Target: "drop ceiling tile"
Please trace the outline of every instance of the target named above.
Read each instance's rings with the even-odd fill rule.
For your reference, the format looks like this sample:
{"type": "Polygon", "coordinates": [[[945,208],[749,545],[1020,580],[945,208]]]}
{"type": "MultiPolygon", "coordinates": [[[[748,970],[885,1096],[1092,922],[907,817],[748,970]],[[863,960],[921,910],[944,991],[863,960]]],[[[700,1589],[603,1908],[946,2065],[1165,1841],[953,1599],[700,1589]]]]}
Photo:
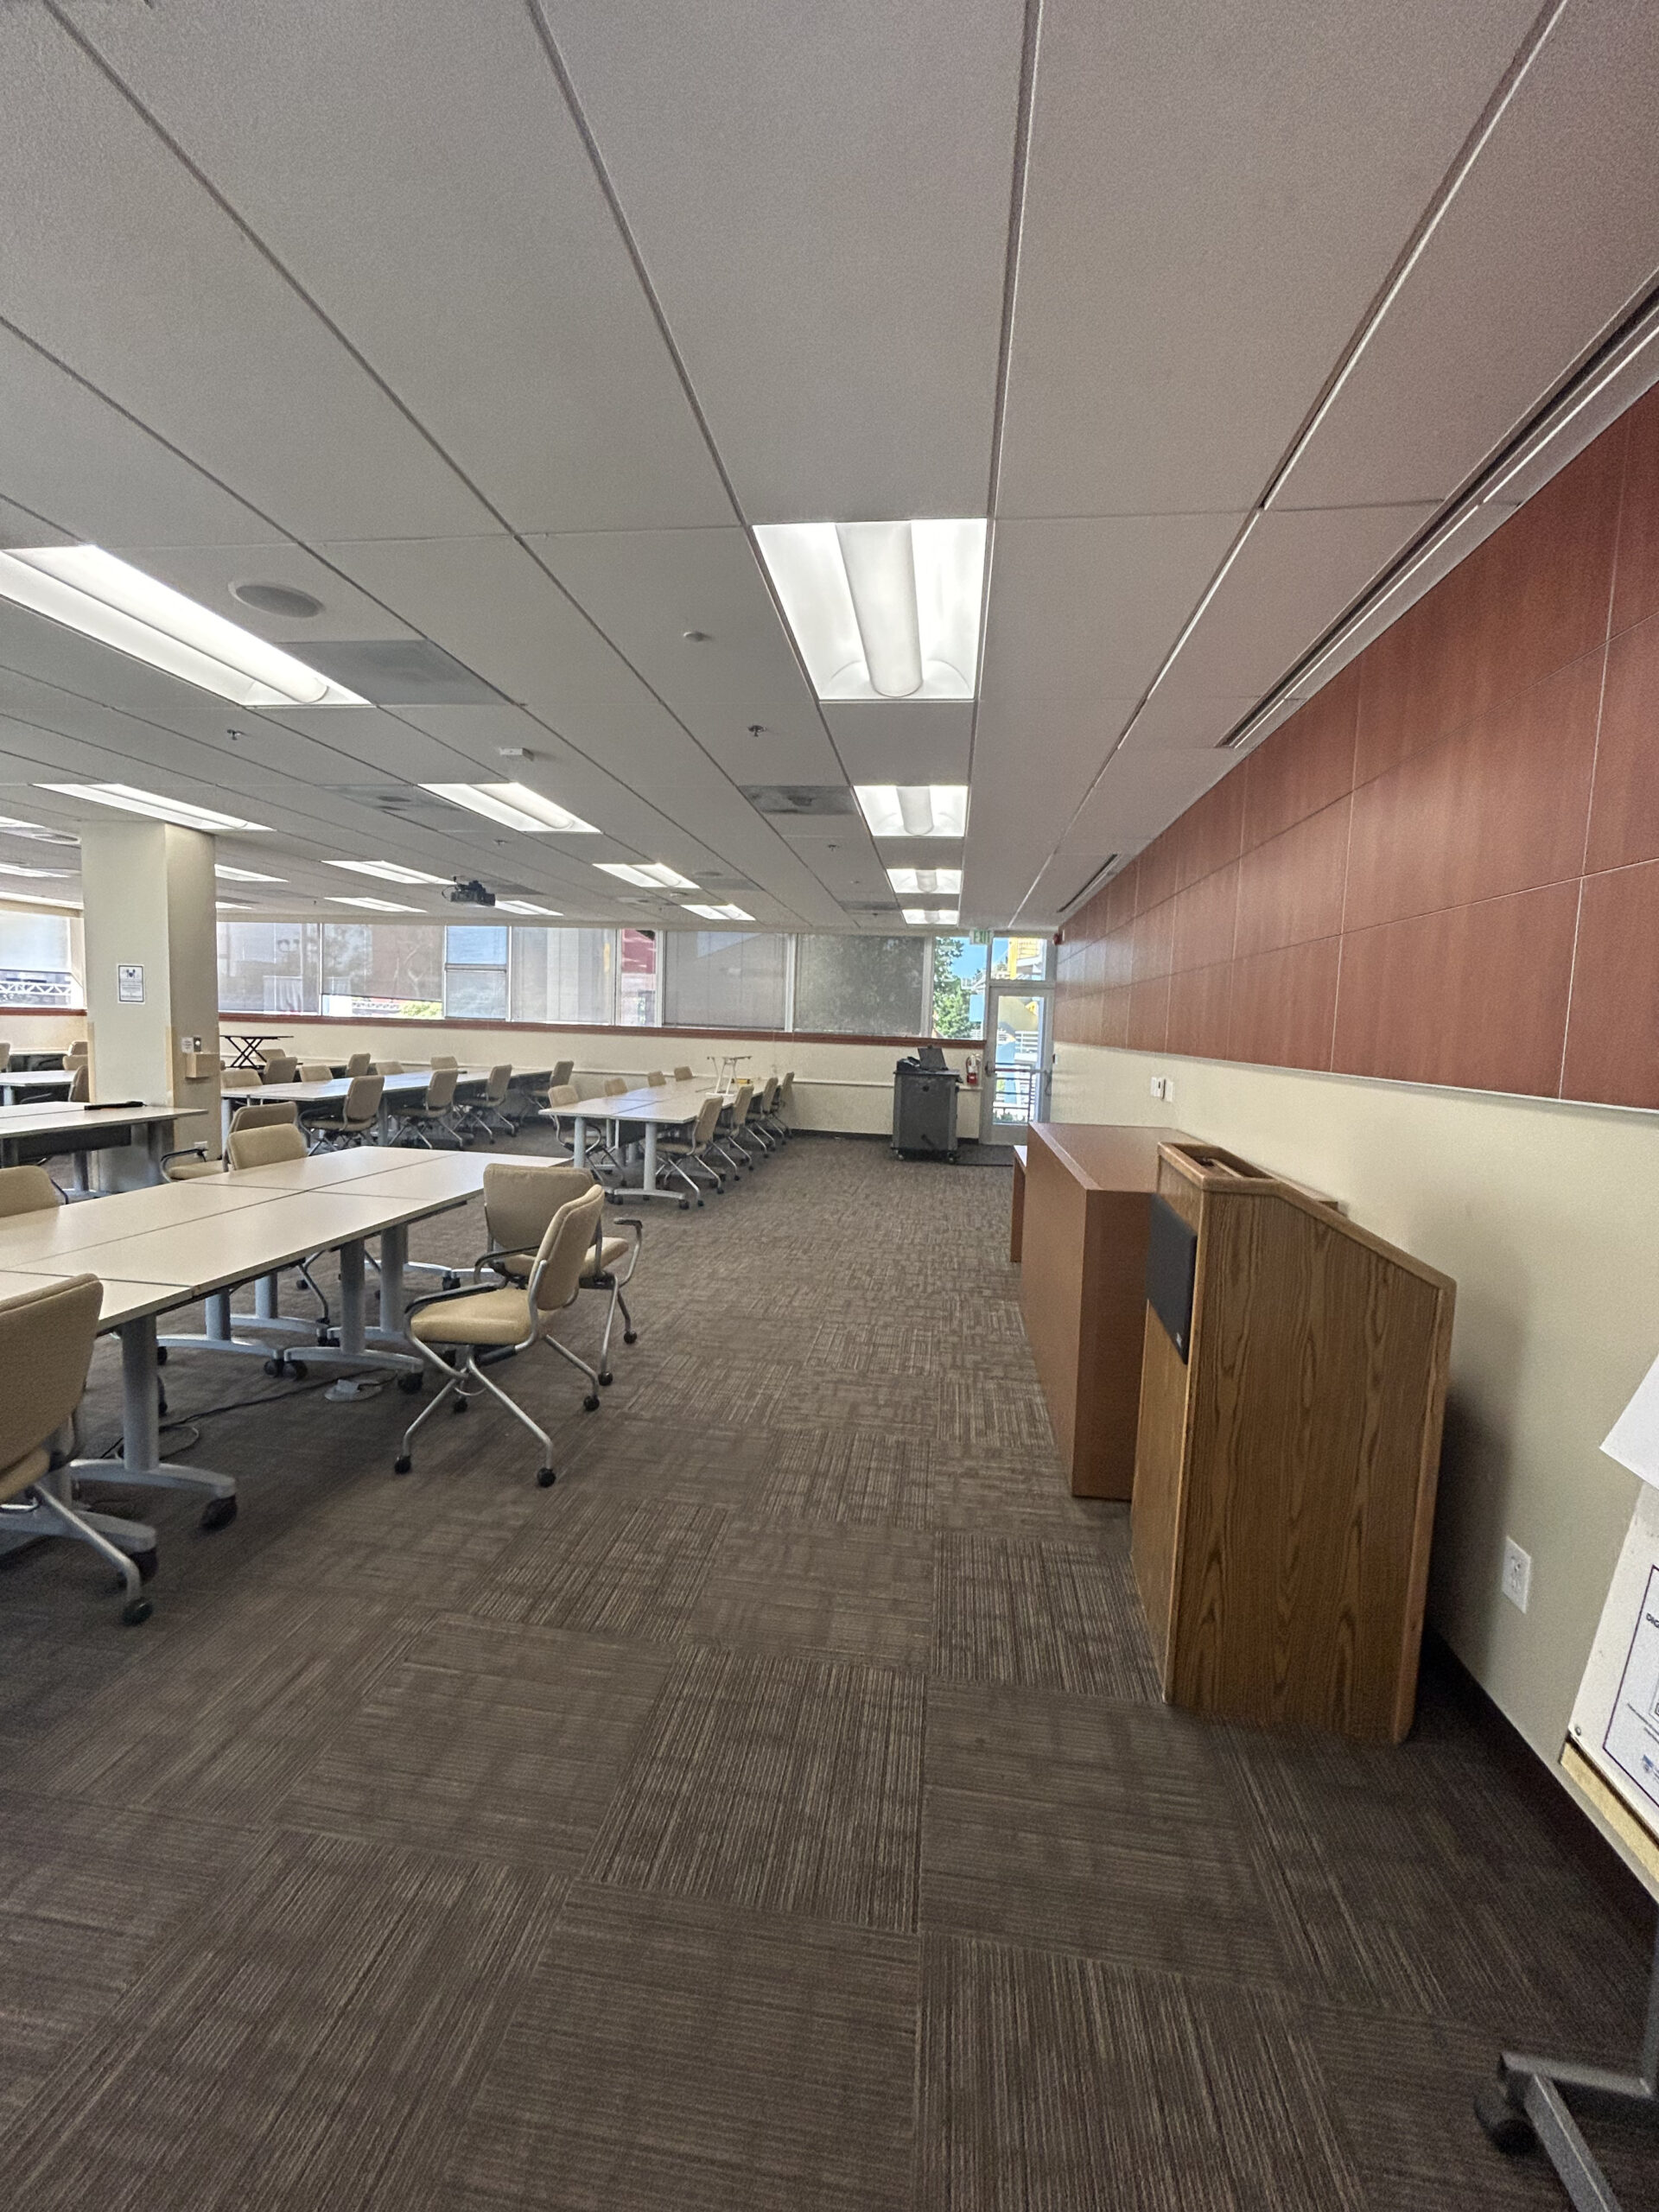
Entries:
{"type": "MultiPolygon", "coordinates": [[[[0,137],[0,190],[8,214],[0,238],[0,277],[11,322],[289,532],[302,537],[489,528],[491,518],[456,474],[63,29],[41,10],[0,10],[0,73],[8,86],[7,129],[0,137]]],[[[122,534],[152,540],[162,533],[140,526],[122,534]]]]}
{"type": "Polygon", "coordinates": [[[1084,858],[1148,842],[1238,763],[1232,756],[1212,752],[1149,750],[1133,753],[1126,745],[1108,765],[1058,845],[1060,855],[1084,858]]]}
{"type": "Polygon", "coordinates": [[[1653,280],[1659,234],[1659,175],[1652,121],[1659,99],[1659,51],[1649,0],[1604,0],[1601,5],[1566,9],[1398,296],[1281,489],[1281,503],[1302,506],[1447,497],[1486,459],[1653,280]]]}
{"type": "Polygon", "coordinates": [[[1016,0],[821,0],[810,9],[715,0],[692,10],[618,8],[607,0],[546,0],[543,3],[722,455],[753,521],[983,514],[988,480],[1024,8],[1016,0]]]}
{"type": "Polygon", "coordinates": [[[1251,709],[1258,695],[1212,694],[1186,682],[1179,661],[1136,717],[1124,741],[1136,749],[1180,751],[1215,747],[1251,709]]]}
{"type": "MultiPolygon", "coordinates": [[[[1075,515],[1249,506],[1257,497],[1529,27],[1535,0],[1267,0],[1242,15],[1230,0],[1200,0],[1179,8],[1101,9],[1095,0],[1045,0],[999,502],[1003,515],[1075,515]]],[[[1385,496],[1423,497],[1435,487],[1414,482],[1385,496]]],[[[1346,485],[1325,495],[1330,503],[1363,496],[1346,485]]]]}
{"type": "Polygon", "coordinates": [[[828,703],[823,709],[848,781],[852,784],[967,784],[969,774],[975,709],[971,702],[920,701],[828,703]]]}
{"type": "Polygon", "coordinates": [[[411,629],[315,554],[289,542],[232,544],[170,544],[103,537],[94,541],[213,612],[305,659],[305,640],[388,639],[414,636],[411,629]],[[233,583],[263,581],[303,591],[322,602],[321,613],[309,619],[274,615],[245,606],[232,594],[233,583]]]}

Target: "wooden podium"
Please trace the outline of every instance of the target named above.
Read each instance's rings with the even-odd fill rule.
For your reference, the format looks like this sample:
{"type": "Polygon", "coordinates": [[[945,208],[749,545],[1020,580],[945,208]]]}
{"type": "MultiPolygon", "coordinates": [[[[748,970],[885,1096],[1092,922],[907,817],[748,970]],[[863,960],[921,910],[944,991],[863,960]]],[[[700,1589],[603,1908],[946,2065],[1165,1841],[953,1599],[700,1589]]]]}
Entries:
{"type": "Polygon", "coordinates": [[[1400,1740],[1413,1718],[1454,1297],[1450,1280],[1346,1221],[1328,1203],[1217,1149],[1188,1141],[1161,1146],[1148,1255],[1145,1341],[1132,1516],[1132,1560],[1167,1700],[1195,1711],[1249,1724],[1314,1726],[1358,1738],[1400,1740]]]}

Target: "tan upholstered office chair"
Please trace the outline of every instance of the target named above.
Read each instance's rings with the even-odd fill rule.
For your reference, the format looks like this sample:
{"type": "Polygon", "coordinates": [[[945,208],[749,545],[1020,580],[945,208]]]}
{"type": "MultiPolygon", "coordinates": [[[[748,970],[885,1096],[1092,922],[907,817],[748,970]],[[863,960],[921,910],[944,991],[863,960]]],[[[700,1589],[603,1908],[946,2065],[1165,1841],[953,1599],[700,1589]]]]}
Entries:
{"type": "Polygon", "coordinates": [[[779,1079],[774,1076],[767,1077],[753,1098],[745,1129],[745,1136],[759,1144],[764,1153],[770,1153],[776,1149],[779,1141],[767,1128],[766,1118],[777,1095],[779,1079]]]}
{"type": "Polygon", "coordinates": [[[458,1069],[459,1062],[454,1057],[433,1055],[428,1064],[432,1070],[450,1069],[458,1069]]]}
{"type": "Polygon", "coordinates": [[[599,1408],[599,1374],[550,1332],[554,1314],[574,1303],[603,1210],[604,1192],[590,1180],[583,1194],[573,1198],[555,1212],[539,1242],[524,1285],[440,1294],[411,1308],[408,1331],[423,1357],[443,1381],[443,1387],[406,1430],[395,1471],[409,1471],[416,1435],[445,1403],[455,1400],[461,1408],[480,1391],[490,1394],[537,1439],[542,1456],[536,1479],[543,1487],[555,1480],[550,1437],[480,1367],[479,1354],[490,1349],[523,1353],[543,1341],[587,1377],[590,1388],[582,1403],[588,1411],[599,1408]],[[453,1347],[454,1364],[440,1356],[440,1345],[453,1347]]]}
{"type": "Polygon", "coordinates": [[[358,1052],[351,1054],[346,1062],[346,1073],[348,1077],[369,1075],[372,1067],[372,1055],[367,1052],[358,1052]]]}
{"type": "Polygon", "coordinates": [[[334,1079],[331,1064],[317,1061],[301,1062],[298,1079],[307,1083],[331,1081],[334,1079]]]}
{"type": "Polygon", "coordinates": [[[556,1137],[561,1143],[566,1141],[562,1118],[579,1103],[580,1094],[574,1084],[568,1083],[550,1087],[547,1107],[543,1110],[543,1117],[552,1122],[556,1137]]]}
{"type": "Polygon", "coordinates": [[[0,1039],[0,1073],[10,1070],[11,1047],[9,1041],[0,1039]]]}
{"type": "Polygon", "coordinates": [[[618,1076],[611,1076],[604,1078],[602,1085],[602,1096],[610,1096],[626,1095],[632,1087],[627,1078],[618,1076]]]}
{"type": "Polygon", "coordinates": [[[713,1146],[719,1156],[727,1160],[733,1168],[746,1167],[752,1173],[757,1158],[743,1138],[753,1094],[753,1085],[746,1082],[739,1086],[728,1108],[723,1106],[713,1146]]]}
{"type": "Polygon", "coordinates": [[[512,1064],[498,1064],[491,1069],[483,1094],[475,1101],[463,1102],[458,1111],[457,1126],[461,1131],[469,1129],[491,1142],[498,1134],[513,1135],[514,1126],[505,1109],[512,1073],[512,1064]]]}
{"type": "MultiPolygon", "coordinates": [[[[514,1282],[527,1281],[543,1235],[560,1207],[599,1185],[588,1169],[543,1161],[493,1161],[486,1168],[483,1192],[489,1248],[474,1264],[474,1275],[485,1267],[514,1282]]],[[[623,1294],[635,1273],[642,1247],[643,1224],[631,1217],[595,1228],[581,1275],[581,1287],[607,1293],[609,1300],[598,1369],[601,1384],[612,1382],[608,1355],[613,1327],[619,1309],[624,1320],[624,1343],[636,1343],[638,1332],[623,1294]]]]}
{"type": "Polygon", "coordinates": [[[262,1080],[268,1084],[286,1084],[296,1080],[300,1063],[296,1057],[287,1052],[271,1052],[264,1055],[262,1069],[262,1080]]]}
{"type": "Polygon", "coordinates": [[[676,1066],[673,1071],[676,1082],[690,1082],[695,1080],[694,1070],[689,1065],[682,1065],[676,1066]]]}
{"type": "Polygon", "coordinates": [[[307,1127],[320,1141],[312,1149],[333,1149],[373,1140],[384,1090],[384,1077],[362,1074],[352,1078],[338,1115],[324,1115],[307,1121],[307,1127]]]}
{"type": "Polygon", "coordinates": [[[122,1578],[124,1624],[137,1625],[149,1617],[153,1606],[142,1592],[143,1568],[85,1520],[50,1485],[51,1472],[73,1456],[73,1425],[84,1392],[102,1304],[102,1285],[95,1275],[82,1274],[0,1302],[0,1371],[8,1378],[0,1399],[0,1528],[73,1537],[89,1545],[122,1578]]]}
{"type": "Polygon", "coordinates": [[[36,1164],[0,1169],[0,1219],[53,1208],[64,1203],[63,1196],[44,1168],[36,1164]]]}
{"type": "Polygon", "coordinates": [[[792,1089],[794,1072],[791,1069],[779,1078],[767,1117],[767,1126],[773,1134],[786,1142],[793,1134],[789,1115],[792,1109],[792,1089]]]}
{"type": "Polygon", "coordinates": [[[435,1133],[454,1135],[451,1122],[458,1072],[454,1067],[442,1068],[433,1066],[423,1099],[401,1106],[393,1134],[396,1142],[410,1142],[433,1148],[432,1137],[435,1133]]]}
{"type": "MultiPolygon", "coordinates": [[[[704,1198],[696,1176],[698,1172],[710,1177],[716,1193],[723,1191],[725,1177],[709,1156],[724,1102],[718,1093],[705,1097],[692,1127],[683,1136],[664,1133],[658,1140],[658,1163],[665,1163],[664,1178],[671,1176],[683,1184],[701,1208],[704,1198]]],[[[691,1199],[683,1196],[679,1201],[680,1210],[687,1210],[691,1199]]]]}
{"type": "Polygon", "coordinates": [[[549,1091],[569,1084],[574,1072],[574,1061],[567,1059],[557,1062],[551,1071],[549,1080],[549,1091]]]}
{"type": "Polygon", "coordinates": [[[370,1071],[385,1077],[404,1073],[404,1065],[401,1061],[376,1059],[370,1071]]]}
{"type": "Polygon", "coordinates": [[[65,1065],[69,1066],[89,1057],[89,1042],[85,1037],[73,1041],[67,1050],[65,1055],[65,1065]]]}
{"type": "MultiPolygon", "coordinates": [[[[258,1129],[283,1127],[299,1135],[298,1105],[291,1100],[253,1103],[238,1109],[232,1118],[225,1155],[217,1159],[209,1158],[202,1146],[165,1156],[162,1163],[165,1177],[170,1181],[188,1179],[205,1174],[223,1173],[232,1164],[232,1149],[238,1135],[258,1129]]],[[[306,1148],[301,1138],[301,1153],[306,1148]]]]}
{"type": "Polygon", "coordinates": [[[294,1123],[275,1122],[232,1129],[228,1147],[229,1166],[232,1172],[270,1166],[285,1160],[307,1158],[308,1150],[303,1132],[294,1123]]]}
{"type": "Polygon", "coordinates": [[[668,1081],[667,1073],[659,1070],[655,1070],[649,1072],[645,1080],[647,1089],[659,1089],[666,1087],[668,1081]]]}
{"type": "Polygon", "coordinates": [[[89,1070],[87,1062],[84,1059],[73,1065],[72,1081],[67,1094],[68,1103],[87,1103],[89,1099],[89,1070]]]}

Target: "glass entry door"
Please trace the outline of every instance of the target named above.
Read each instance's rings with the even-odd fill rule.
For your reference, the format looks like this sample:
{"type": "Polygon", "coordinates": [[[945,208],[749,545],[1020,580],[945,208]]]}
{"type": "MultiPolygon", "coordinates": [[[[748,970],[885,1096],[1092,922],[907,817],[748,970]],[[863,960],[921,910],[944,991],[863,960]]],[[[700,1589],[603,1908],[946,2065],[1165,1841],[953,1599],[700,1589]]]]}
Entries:
{"type": "Polygon", "coordinates": [[[987,1026],[987,1098],[982,1112],[982,1141],[1013,1144],[1024,1142],[1029,1122],[1045,1118],[1052,1052],[1052,991],[1022,983],[990,982],[987,1026]]]}

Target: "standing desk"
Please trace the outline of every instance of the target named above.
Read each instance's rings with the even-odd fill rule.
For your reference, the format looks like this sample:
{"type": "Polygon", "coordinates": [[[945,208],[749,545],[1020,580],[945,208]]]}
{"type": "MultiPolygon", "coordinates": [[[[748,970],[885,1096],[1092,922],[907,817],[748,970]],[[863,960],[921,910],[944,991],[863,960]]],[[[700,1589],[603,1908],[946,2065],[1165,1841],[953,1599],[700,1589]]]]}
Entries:
{"type": "Polygon", "coordinates": [[[1127,1126],[1039,1123],[1030,1124],[1023,1178],[1020,1298],[1027,1332],[1047,1403],[1058,1450],[1074,1495],[1128,1500],[1134,1486],[1145,1307],[1145,1274],[1152,1194],[1157,1186],[1160,1143],[1176,1141],[1179,1132],[1127,1126]]]}
{"type": "Polygon", "coordinates": [[[573,1161],[577,1166],[584,1166],[588,1127],[590,1122],[630,1122],[644,1127],[642,1187],[626,1191],[628,1198],[678,1199],[679,1194],[661,1189],[657,1183],[658,1140],[662,1127],[683,1127],[694,1122],[706,1099],[713,1094],[709,1084],[680,1083],[581,1101],[574,1107],[561,1109],[573,1122],[573,1161]]]}
{"type": "Polygon", "coordinates": [[[232,1047],[232,1055],[226,1065],[232,1069],[259,1066],[263,1058],[263,1046],[268,1043],[285,1041],[293,1033],[282,1033],[221,1030],[220,1034],[221,1042],[232,1047]]]}

